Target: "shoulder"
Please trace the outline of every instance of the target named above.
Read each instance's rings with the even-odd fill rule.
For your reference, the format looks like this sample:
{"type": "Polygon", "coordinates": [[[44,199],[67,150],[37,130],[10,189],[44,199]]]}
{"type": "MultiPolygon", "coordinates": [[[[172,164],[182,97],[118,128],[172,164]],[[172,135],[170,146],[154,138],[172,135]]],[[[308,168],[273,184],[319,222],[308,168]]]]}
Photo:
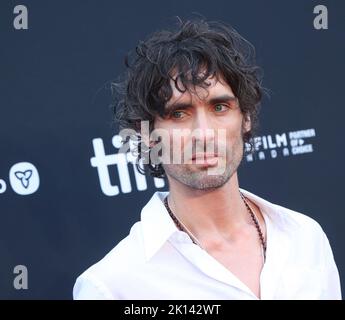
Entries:
{"type": "Polygon", "coordinates": [[[309,215],[283,206],[269,201],[255,194],[241,188],[241,191],[258,207],[265,216],[269,218],[272,223],[279,229],[286,231],[284,232],[301,233],[307,233],[310,235],[321,236],[323,235],[323,231],[319,223],[309,215]]]}
{"type": "Polygon", "coordinates": [[[309,287],[320,288],[320,294],[319,299],[341,299],[341,295],[339,273],[335,262],[333,252],[328,237],[319,223],[308,215],[289,209],[279,205],[275,205],[276,211],[282,222],[282,230],[284,230],[288,240],[290,249],[288,268],[285,269],[285,275],[287,279],[288,286],[290,286],[292,281],[299,279],[300,283],[310,281],[309,287]]]}
{"type": "Polygon", "coordinates": [[[324,237],[324,232],[319,222],[310,216],[304,213],[294,210],[288,208],[277,204],[272,204],[273,208],[275,208],[275,213],[279,221],[281,227],[290,233],[294,233],[294,236],[299,235],[304,237],[310,237],[315,240],[315,239],[324,237]]]}
{"type": "Polygon", "coordinates": [[[288,246],[291,250],[290,255],[295,263],[304,264],[308,264],[321,267],[333,259],[332,252],[328,238],[320,223],[308,215],[285,207],[280,205],[274,204],[273,206],[275,209],[271,221],[275,222],[274,225],[274,230],[276,238],[282,241],[287,240],[288,246]]]}
{"type": "Polygon", "coordinates": [[[253,202],[260,208],[262,214],[264,215],[272,230],[279,239],[287,239],[290,244],[294,246],[297,251],[309,249],[313,251],[321,246],[327,245],[328,240],[323,229],[318,221],[317,221],[309,215],[269,201],[255,194],[241,188],[242,192],[253,202]]]}
{"type": "Polygon", "coordinates": [[[134,271],[139,269],[145,260],[143,242],[141,234],[141,222],[139,221],[132,226],[128,235],[123,239],[107,254],[99,261],[90,267],[77,278],[73,290],[73,299],[113,299],[122,298],[117,296],[118,290],[114,290],[117,287],[121,288],[121,284],[125,281],[129,274],[135,274],[134,271]]]}

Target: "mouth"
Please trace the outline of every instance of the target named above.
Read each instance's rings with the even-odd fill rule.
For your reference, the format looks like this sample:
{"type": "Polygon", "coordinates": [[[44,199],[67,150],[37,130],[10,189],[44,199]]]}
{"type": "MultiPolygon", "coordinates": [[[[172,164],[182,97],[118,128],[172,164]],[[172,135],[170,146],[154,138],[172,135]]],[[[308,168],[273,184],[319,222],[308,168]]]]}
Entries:
{"type": "Polygon", "coordinates": [[[204,159],[218,157],[218,154],[216,153],[194,153],[192,156],[192,160],[199,159],[204,159]]]}
{"type": "Polygon", "coordinates": [[[194,153],[191,159],[193,164],[203,165],[206,166],[210,165],[214,165],[218,163],[218,154],[216,153],[194,153]]]}

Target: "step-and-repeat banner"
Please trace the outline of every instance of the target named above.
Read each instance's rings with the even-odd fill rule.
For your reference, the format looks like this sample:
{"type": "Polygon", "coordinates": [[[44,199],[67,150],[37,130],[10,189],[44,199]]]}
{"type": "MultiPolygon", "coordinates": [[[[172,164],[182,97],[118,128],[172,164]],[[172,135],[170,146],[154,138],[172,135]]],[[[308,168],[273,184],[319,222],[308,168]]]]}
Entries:
{"type": "Polygon", "coordinates": [[[140,219],[140,210],[156,190],[167,190],[166,180],[139,175],[130,154],[117,154],[120,144],[117,127],[113,122],[110,82],[124,71],[124,55],[154,30],[175,26],[177,16],[184,19],[201,15],[210,20],[219,20],[231,25],[255,46],[257,62],[264,70],[264,86],[270,90],[270,98],[265,97],[261,106],[260,129],[256,139],[256,157],[244,157],[239,173],[240,186],[271,201],[311,216],[319,222],[329,237],[342,281],[345,277],[344,142],[344,129],[345,4],[341,1],[219,1],[51,1],[1,1],[0,10],[0,298],[31,299],[71,299],[74,281],[79,274],[102,257],[128,234],[130,227],[140,219]]]}

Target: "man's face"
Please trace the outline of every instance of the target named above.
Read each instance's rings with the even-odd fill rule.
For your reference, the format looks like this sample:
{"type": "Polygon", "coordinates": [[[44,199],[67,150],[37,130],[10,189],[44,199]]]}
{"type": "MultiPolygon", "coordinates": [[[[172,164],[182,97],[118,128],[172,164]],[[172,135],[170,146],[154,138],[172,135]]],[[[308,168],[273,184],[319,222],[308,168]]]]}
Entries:
{"type": "MultiPolygon", "coordinates": [[[[237,100],[232,90],[221,77],[207,78],[208,87],[204,88],[198,87],[192,92],[188,91],[180,92],[172,80],[171,85],[174,94],[164,107],[169,111],[166,117],[156,117],[154,123],[154,129],[166,130],[170,139],[170,163],[162,163],[169,180],[174,179],[183,184],[195,189],[207,189],[220,187],[226,183],[237,170],[243,156],[243,133],[250,129],[250,121],[245,121],[237,100]],[[182,163],[171,162],[173,154],[182,154],[182,163]],[[185,132],[180,139],[181,132],[185,132]]],[[[180,89],[182,84],[178,83],[180,89]]],[[[167,151],[163,148],[163,153],[167,151]]]]}

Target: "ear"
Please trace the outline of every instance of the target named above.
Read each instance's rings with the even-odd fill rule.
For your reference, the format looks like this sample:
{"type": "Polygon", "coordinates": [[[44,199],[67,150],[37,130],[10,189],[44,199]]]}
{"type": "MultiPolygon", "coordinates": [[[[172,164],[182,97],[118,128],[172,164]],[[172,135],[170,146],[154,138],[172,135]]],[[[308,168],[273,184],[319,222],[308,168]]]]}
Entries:
{"type": "Polygon", "coordinates": [[[137,132],[140,136],[141,142],[144,143],[147,147],[152,148],[154,144],[154,142],[150,140],[151,136],[150,135],[149,129],[149,125],[147,121],[143,121],[137,120],[136,122],[136,126],[137,132]]]}
{"type": "Polygon", "coordinates": [[[244,133],[245,133],[251,130],[252,125],[251,124],[251,119],[249,114],[248,114],[244,117],[243,122],[243,127],[244,133]]]}
{"type": "Polygon", "coordinates": [[[148,148],[152,149],[157,143],[156,141],[153,141],[146,135],[142,136],[141,135],[141,140],[148,148]]]}

